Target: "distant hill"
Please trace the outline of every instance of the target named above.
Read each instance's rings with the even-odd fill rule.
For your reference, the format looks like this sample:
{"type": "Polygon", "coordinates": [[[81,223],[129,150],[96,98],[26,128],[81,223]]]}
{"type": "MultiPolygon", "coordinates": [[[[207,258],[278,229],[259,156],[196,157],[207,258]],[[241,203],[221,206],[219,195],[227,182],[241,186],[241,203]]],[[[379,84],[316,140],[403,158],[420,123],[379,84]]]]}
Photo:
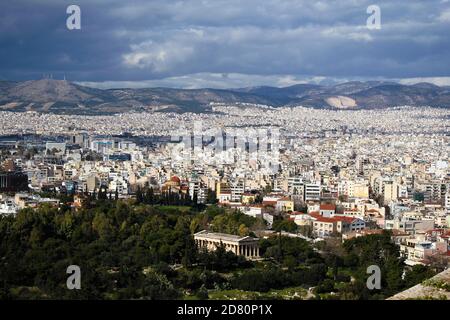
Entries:
{"type": "Polygon", "coordinates": [[[21,111],[32,111],[68,114],[109,114],[121,112],[151,110],[185,112],[189,111],[200,112],[209,111],[209,102],[233,103],[238,102],[270,105],[276,107],[301,105],[306,107],[340,109],[382,108],[405,105],[418,106],[450,107],[450,87],[441,87],[427,83],[421,83],[413,85],[403,85],[392,82],[371,81],[365,82],[354,81],[330,86],[326,86],[311,84],[300,84],[282,88],[265,86],[226,90],[214,89],[192,89],[194,90],[165,88],[131,89],[115,89],[103,90],[83,86],[63,80],[42,79],[33,81],[16,82],[0,81],[0,110],[21,111]]]}

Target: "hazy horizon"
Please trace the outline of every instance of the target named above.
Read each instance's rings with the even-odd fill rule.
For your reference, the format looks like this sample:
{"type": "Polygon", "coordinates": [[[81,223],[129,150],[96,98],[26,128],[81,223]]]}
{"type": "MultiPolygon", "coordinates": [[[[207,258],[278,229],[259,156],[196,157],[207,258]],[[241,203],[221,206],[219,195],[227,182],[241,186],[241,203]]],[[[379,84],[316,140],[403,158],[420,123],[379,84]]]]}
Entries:
{"type": "Polygon", "coordinates": [[[131,89],[154,88],[191,89],[213,89],[234,90],[250,88],[265,87],[285,88],[301,84],[308,84],[324,86],[332,86],[352,82],[377,82],[396,83],[404,85],[414,85],[422,83],[427,83],[442,87],[448,86],[446,79],[438,78],[422,78],[400,79],[382,79],[378,78],[370,79],[330,79],[324,78],[319,80],[315,79],[293,81],[289,83],[273,83],[262,81],[258,81],[254,83],[242,82],[241,87],[237,84],[234,86],[218,81],[208,81],[191,84],[182,85],[166,80],[127,81],[106,81],[102,82],[80,81],[74,81],[63,77],[59,78],[54,75],[47,74],[37,79],[14,80],[2,79],[0,81],[19,81],[17,82],[44,80],[66,80],[69,82],[88,87],[100,89],[131,89]]]}

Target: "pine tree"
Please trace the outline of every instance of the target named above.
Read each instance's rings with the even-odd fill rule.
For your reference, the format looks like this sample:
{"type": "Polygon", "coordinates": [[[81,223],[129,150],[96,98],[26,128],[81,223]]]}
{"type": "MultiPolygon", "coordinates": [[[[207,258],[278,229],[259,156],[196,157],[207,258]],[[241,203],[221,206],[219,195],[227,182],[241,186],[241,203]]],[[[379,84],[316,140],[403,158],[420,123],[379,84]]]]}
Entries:
{"type": "Polygon", "coordinates": [[[136,192],[136,200],[139,205],[141,203],[144,202],[144,197],[141,189],[139,185],[138,188],[136,192]]]}
{"type": "Polygon", "coordinates": [[[207,196],[207,203],[210,204],[216,204],[217,202],[217,197],[216,192],[210,189],[208,189],[207,196]]]}
{"type": "Polygon", "coordinates": [[[193,199],[194,206],[195,205],[199,204],[198,203],[198,197],[197,192],[194,192],[193,199]]]}
{"type": "Polygon", "coordinates": [[[147,204],[153,205],[156,204],[153,188],[151,187],[146,190],[144,202],[147,204]]]}

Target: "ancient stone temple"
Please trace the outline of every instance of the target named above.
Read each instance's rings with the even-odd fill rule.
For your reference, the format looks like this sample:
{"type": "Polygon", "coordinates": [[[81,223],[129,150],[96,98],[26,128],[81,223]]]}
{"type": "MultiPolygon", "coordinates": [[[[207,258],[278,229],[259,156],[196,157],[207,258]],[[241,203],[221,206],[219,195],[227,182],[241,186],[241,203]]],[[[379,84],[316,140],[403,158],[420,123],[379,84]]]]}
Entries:
{"type": "Polygon", "coordinates": [[[235,235],[226,234],[220,233],[215,233],[204,230],[194,234],[194,239],[196,243],[199,248],[205,248],[209,251],[214,251],[218,246],[223,245],[227,251],[230,251],[236,254],[236,255],[243,256],[249,259],[254,259],[259,258],[259,247],[258,243],[259,239],[248,236],[243,237],[235,235]]]}

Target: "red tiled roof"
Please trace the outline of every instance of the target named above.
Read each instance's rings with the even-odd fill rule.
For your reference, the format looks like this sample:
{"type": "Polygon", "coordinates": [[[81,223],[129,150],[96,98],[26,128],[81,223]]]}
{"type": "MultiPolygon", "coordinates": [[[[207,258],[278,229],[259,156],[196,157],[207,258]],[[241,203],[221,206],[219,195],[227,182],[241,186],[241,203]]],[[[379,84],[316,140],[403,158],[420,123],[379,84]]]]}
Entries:
{"type": "Polygon", "coordinates": [[[338,222],[332,218],[329,218],[321,216],[319,217],[313,217],[317,220],[316,221],[320,222],[329,223],[333,223],[338,222]]]}
{"type": "Polygon", "coordinates": [[[351,217],[336,216],[332,217],[324,217],[319,213],[315,212],[312,212],[311,211],[310,216],[316,219],[317,221],[322,222],[333,223],[341,221],[341,222],[352,223],[358,219],[351,217]]]}
{"type": "Polygon", "coordinates": [[[339,221],[345,222],[349,223],[352,223],[358,219],[350,217],[339,216],[335,216],[337,217],[333,217],[339,221]]]}
{"type": "Polygon", "coordinates": [[[336,206],[332,204],[321,204],[320,206],[320,210],[335,210],[336,208],[336,206]]]}
{"type": "Polygon", "coordinates": [[[179,177],[175,176],[172,176],[170,179],[170,181],[174,182],[179,183],[181,182],[179,177]]]}

